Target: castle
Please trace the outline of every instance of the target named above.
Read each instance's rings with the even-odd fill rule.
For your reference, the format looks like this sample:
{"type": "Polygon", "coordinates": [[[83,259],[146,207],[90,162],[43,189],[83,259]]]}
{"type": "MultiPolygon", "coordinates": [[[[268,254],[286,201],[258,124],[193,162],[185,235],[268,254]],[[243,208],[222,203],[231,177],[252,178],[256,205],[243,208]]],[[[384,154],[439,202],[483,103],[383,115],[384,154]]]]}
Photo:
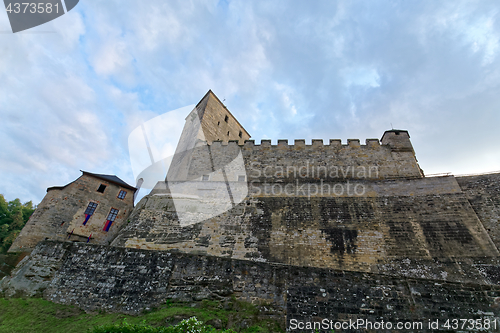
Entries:
{"type": "MultiPolygon", "coordinates": [[[[87,173],[90,190],[57,202],[58,211],[71,211],[60,226],[60,218],[39,212],[55,191],[50,191],[10,250],[34,249],[0,285],[5,295],[41,295],[51,301],[76,305],[87,310],[99,309],[135,313],[171,299],[187,301],[233,297],[259,304],[265,303],[275,309],[272,315],[281,318],[284,328],[293,331],[306,322],[320,322],[326,318],[339,322],[351,319],[380,320],[450,319],[455,318],[500,320],[500,227],[500,174],[457,177],[452,176],[426,177],[417,162],[408,131],[394,129],[385,132],[381,139],[367,139],[364,146],[355,138],[342,145],[341,140],[313,140],[309,146],[302,139],[291,144],[281,139],[274,146],[269,139],[257,143],[210,90],[189,115],[167,176],[131,210],[123,205],[121,220],[112,225],[113,233],[102,232],[87,243],[88,235],[83,222],[87,218],[84,211],[104,178],[87,173]],[[69,239],[83,242],[65,242],[69,239]]],[[[134,192],[134,188],[114,181],[110,196],[116,197],[119,186],[134,192]]],[[[96,217],[102,229],[105,216],[96,217]]]]}

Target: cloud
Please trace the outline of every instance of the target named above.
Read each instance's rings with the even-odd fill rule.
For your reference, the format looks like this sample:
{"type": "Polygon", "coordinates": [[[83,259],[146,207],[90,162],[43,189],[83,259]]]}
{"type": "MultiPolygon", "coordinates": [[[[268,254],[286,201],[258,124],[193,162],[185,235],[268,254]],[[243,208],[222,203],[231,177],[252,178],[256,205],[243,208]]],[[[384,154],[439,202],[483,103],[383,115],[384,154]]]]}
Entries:
{"type": "MultiPolygon", "coordinates": [[[[497,6],[491,2],[450,1],[392,2],[341,1],[297,2],[292,5],[286,1],[154,1],[142,2],[110,0],[103,2],[88,0],[79,3],[70,13],[24,34],[0,34],[0,138],[5,148],[0,151],[1,188],[8,197],[41,200],[47,186],[63,184],[77,177],[79,168],[100,173],[113,173],[132,183],[133,179],[126,140],[131,129],[165,112],[198,102],[208,89],[212,89],[257,141],[263,137],[297,139],[363,138],[379,137],[392,126],[409,130],[422,168],[428,172],[478,172],[499,169],[498,126],[500,119],[498,91],[500,87],[499,44],[500,30],[497,6]],[[36,31],[56,31],[41,34],[36,31]]],[[[0,30],[9,30],[7,15],[0,14],[0,30]]]]}

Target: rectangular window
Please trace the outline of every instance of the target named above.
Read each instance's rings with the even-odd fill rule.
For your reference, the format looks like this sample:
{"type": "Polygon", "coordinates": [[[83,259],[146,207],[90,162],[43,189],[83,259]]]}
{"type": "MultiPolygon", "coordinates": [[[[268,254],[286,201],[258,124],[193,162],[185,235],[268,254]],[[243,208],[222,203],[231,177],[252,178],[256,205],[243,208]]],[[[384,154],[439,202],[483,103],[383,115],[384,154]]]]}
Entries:
{"type": "Polygon", "coordinates": [[[242,138],[242,131],[239,131],[239,137],[242,138]]]}
{"type": "Polygon", "coordinates": [[[120,190],[119,195],[118,193],[118,198],[120,199],[124,199],[126,195],[127,192],[123,190],[120,190]]]}
{"type": "Polygon", "coordinates": [[[209,179],[209,175],[203,175],[202,177],[202,181],[208,181],[209,179]]]}
{"type": "Polygon", "coordinates": [[[85,212],[86,215],[93,215],[93,214],[95,211],[98,204],[93,202],[90,202],[85,212]]]}
{"type": "Polygon", "coordinates": [[[114,221],[119,211],[119,210],[112,208],[111,207],[110,213],[108,215],[107,220],[111,221],[112,222],[114,221]]]}
{"type": "Polygon", "coordinates": [[[90,202],[86,209],[84,215],[85,213],[85,218],[83,223],[84,227],[90,218],[94,213],[96,209],[98,204],[93,202],[90,202]]]}
{"type": "Polygon", "coordinates": [[[228,121],[228,117],[226,114],[224,121],[227,123],[228,121]]]}
{"type": "Polygon", "coordinates": [[[112,224],[116,218],[119,211],[119,210],[112,208],[111,208],[110,212],[108,215],[107,220],[104,226],[103,230],[107,232],[108,232],[112,224]]]}
{"type": "Polygon", "coordinates": [[[246,176],[242,175],[244,176],[239,175],[241,176],[238,176],[238,182],[245,182],[246,178],[246,176]]]}
{"type": "Polygon", "coordinates": [[[102,184],[101,184],[97,190],[97,192],[104,193],[105,189],[106,189],[106,185],[102,184]]]}

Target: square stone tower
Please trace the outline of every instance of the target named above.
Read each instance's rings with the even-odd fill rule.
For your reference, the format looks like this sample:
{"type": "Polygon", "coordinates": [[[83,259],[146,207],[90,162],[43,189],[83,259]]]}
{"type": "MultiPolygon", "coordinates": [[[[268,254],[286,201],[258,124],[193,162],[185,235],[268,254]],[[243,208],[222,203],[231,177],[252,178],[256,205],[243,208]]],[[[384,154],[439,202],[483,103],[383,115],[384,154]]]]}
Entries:
{"type": "Polygon", "coordinates": [[[166,177],[168,180],[175,181],[188,180],[188,170],[194,154],[199,155],[203,155],[203,151],[207,149],[207,159],[209,155],[206,145],[210,145],[215,141],[220,141],[227,144],[230,141],[237,141],[239,145],[243,145],[245,141],[249,139],[250,135],[210,89],[187,117],[182,133],[177,146],[176,151],[166,177]]]}

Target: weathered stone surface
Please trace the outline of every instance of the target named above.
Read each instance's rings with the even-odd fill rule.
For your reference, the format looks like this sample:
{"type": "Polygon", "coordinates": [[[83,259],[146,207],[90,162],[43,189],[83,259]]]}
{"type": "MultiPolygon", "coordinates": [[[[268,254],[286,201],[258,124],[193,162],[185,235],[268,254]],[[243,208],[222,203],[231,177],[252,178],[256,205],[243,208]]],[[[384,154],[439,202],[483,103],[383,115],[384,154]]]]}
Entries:
{"type": "MultiPolygon", "coordinates": [[[[7,295],[12,295],[12,290],[29,295],[43,292],[43,298],[64,304],[74,304],[88,311],[100,309],[130,313],[138,313],[144,309],[160,305],[168,299],[191,302],[207,299],[224,300],[232,297],[258,304],[267,304],[273,317],[282,319],[282,325],[290,328],[291,320],[317,322],[326,319],[334,321],[365,319],[375,321],[414,321],[443,320],[455,318],[500,320],[500,286],[471,283],[453,283],[435,280],[409,278],[389,275],[274,264],[168,252],[117,248],[92,244],[42,241],[21,266],[14,272],[13,277],[2,280],[2,287],[7,295]],[[54,267],[50,271],[26,269],[35,266],[54,267]]],[[[370,330],[358,329],[364,333],[370,330]]]]}
{"type": "Polygon", "coordinates": [[[457,177],[457,181],[473,208],[497,247],[498,249],[500,246],[500,173],[493,174],[489,174],[475,176],[457,177]]]}
{"type": "Polygon", "coordinates": [[[41,245],[36,247],[34,251],[23,259],[12,272],[10,277],[4,277],[0,282],[0,288],[7,297],[22,296],[30,297],[35,296],[40,296],[43,291],[49,286],[55,273],[60,267],[66,254],[66,248],[70,243],[58,243],[53,246],[45,246],[41,245]]]}
{"type": "Polygon", "coordinates": [[[17,265],[27,254],[28,253],[17,253],[15,254],[0,254],[0,279],[7,275],[10,275],[11,272],[17,265]]]}
{"type": "Polygon", "coordinates": [[[135,189],[129,186],[125,187],[117,183],[98,177],[94,174],[85,172],[78,179],[65,186],[49,188],[46,195],[10,248],[8,252],[30,252],[40,240],[60,240],[85,241],[91,236],[90,242],[98,244],[109,244],[116,236],[118,231],[134,207],[133,200],[135,189]],[[109,213],[112,208],[118,210],[118,214],[108,232],[103,230],[109,213]],[[94,214],[90,217],[84,226],[85,212],[90,202],[97,204],[94,214]],[[118,198],[120,191],[125,191],[127,195],[122,199],[118,198]],[[97,191],[101,185],[107,186],[102,193],[97,191]]]}
{"type": "MultiPolygon", "coordinates": [[[[261,182],[257,190],[253,189],[247,199],[227,212],[193,225],[182,227],[177,220],[168,194],[157,192],[145,197],[131,217],[131,223],[122,230],[111,245],[156,250],[178,250],[183,252],[294,265],[371,272],[394,272],[400,270],[410,277],[439,279],[461,282],[467,281],[474,282],[483,281],[484,277],[474,266],[474,258],[498,258],[498,251],[454,177],[443,177],[372,181],[360,180],[351,184],[361,184],[364,188],[364,196],[349,195],[337,196],[314,188],[317,183],[299,183],[295,186],[305,186],[305,190],[297,195],[292,183],[287,189],[295,195],[278,194],[261,182]]],[[[347,183],[322,183],[329,186],[347,183]]]]}

